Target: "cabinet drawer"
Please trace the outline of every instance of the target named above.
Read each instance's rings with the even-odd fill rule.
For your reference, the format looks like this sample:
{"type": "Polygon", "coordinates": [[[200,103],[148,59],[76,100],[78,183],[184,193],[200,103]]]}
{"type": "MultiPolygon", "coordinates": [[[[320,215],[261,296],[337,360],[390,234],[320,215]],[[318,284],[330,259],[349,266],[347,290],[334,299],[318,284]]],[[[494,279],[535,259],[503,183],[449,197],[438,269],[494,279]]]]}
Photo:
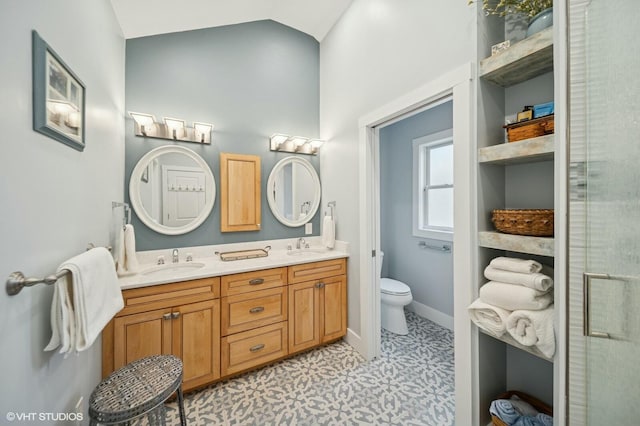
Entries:
{"type": "Polygon", "coordinates": [[[222,313],[221,324],[223,336],[287,320],[287,287],[279,287],[271,289],[256,291],[249,293],[226,297],[222,298],[222,313]]]}
{"type": "Polygon", "coordinates": [[[115,316],[120,316],[125,315],[170,307],[182,304],[186,304],[219,298],[220,296],[220,277],[214,277],[208,278],[161,285],[157,285],[126,290],[122,291],[125,307],[115,316]]]}
{"type": "Polygon", "coordinates": [[[221,292],[222,296],[231,296],[271,288],[280,287],[286,285],[286,274],[287,268],[275,268],[270,269],[223,276],[221,283],[221,292]]]}
{"type": "Polygon", "coordinates": [[[288,269],[288,280],[289,284],[296,283],[334,276],[346,274],[346,259],[335,259],[326,261],[316,262],[290,266],[288,269]]]}
{"type": "Polygon", "coordinates": [[[228,336],[221,339],[221,347],[222,375],[224,376],[235,373],[278,359],[287,355],[287,321],[270,325],[256,329],[228,336]]]}

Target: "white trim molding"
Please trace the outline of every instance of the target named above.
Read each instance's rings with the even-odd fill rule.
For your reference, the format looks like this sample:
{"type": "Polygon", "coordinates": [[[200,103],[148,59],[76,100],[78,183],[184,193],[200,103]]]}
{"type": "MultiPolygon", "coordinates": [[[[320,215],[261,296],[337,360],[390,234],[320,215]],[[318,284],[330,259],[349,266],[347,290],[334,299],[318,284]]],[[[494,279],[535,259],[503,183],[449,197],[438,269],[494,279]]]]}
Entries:
{"type": "Polygon", "coordinates": [[[467,63],[400,97],[359,118],[359,210],[362,214],[359,230],[359,258],[353,260],[358,262],[360,273],[361,336],[362,344],[360,353],[369,360],[380,355],[380,280],[377,274],[377,265],[380,260],[380,228],[378,216],[379,206],[379,169],[377,154],[379,147],[378,126],[385,125],[400,117],[413,115],[422,108],[449,96],[453,96],[454,182],[454,243],[453,248],[454,270],[454,329],[456,424],[472,424],[473,409],[472,404],[473,359],[477,349],[477,341],[474,342],[471,324],[466,311],[474,296],[473,275],[474,267],[469,260],[474,259],[475,235],[475,215],[473,211],[475,191],[475,165],[473,122],[475,111],[472,93],[473,63],[467,63]]]}
{"type": "Polygon", "coordinates": [[[439,325],[452,331],[454,330],[454,320],[453,316],[448,315],[431,307],[418,302],[417,303],[414,299],[407,307],[408,310],[412,312],[423,318],[427,319],[439,325]]]}

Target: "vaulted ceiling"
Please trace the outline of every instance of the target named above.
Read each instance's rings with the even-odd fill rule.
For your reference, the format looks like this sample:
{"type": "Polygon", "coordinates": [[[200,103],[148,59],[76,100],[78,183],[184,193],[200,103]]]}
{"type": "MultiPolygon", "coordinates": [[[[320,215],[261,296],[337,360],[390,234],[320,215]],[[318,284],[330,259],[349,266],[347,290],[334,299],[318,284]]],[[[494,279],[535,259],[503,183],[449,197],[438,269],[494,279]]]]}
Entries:
{"type": "Polygon", "coordinates": [[[353,0],[110,0],[125,37],[130,38],[220,26],[270,19],[304,32],[321,41],[353,0]]]}

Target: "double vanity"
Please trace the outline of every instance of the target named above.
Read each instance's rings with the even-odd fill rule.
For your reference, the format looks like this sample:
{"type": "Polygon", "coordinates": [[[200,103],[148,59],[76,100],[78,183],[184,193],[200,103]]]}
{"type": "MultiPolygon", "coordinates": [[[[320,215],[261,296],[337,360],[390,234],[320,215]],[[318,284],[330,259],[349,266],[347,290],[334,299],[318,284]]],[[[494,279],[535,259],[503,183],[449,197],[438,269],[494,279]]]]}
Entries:
{"type": "Polygon", "coordinates": [[[179,249],[179,253],[169,250],[158,250],[138,253],[142,265],[139,273],[120,279],[125,306],[103,331],[103,376],[138,358],[157,353],[170,353],[182,358],[184,365],[184,390],[194,389],[343,337],[346,333],[347,313],[347,281],[346,272],[347,244],[337,241],[335,249],[330,250],[320,247],[320,237],[312,237],[297,250],[295,241],[277,240],[267,242],[273,247],[266,257],[224,262],[216,252],[255,247],[249,243],[179,249]],[[157,258],[166,258],[165,264],[157,265],[157,258]]]}
{"type": "MultiPolygon", "coordinates": [[[[183,389],[191,390],[343,337],[347,327],[347,244],[336,240],[334,249],[327,249],[320,236],[292,239],[136,252],[140,267],[135,274],[120,278],[125,305],[103,331],[103,377],[136,359],[155,354],[174,354],[182,359],[184,366],[183,389]]],[[[286,228],[300,227],[314,220],[320,204],[320,182],[315,169],[308,160],[295,156],[284,157],[271,168],[266,187],[262,188],[260,167],[263,159],[255,155],[220,153],[218,181],[205,158],[211,161],[205,146],[197,147],[203,156],[188,148],[173,144],[153,149],[143,155],[132,170],[129,183],[129,198],[141,226],[137,229],[149,239],[149,231],[169,236],[154,240],[166,246],[174,236],[197,232],[220,241],[224,232],[256,231],[258,239],[266,235],[295,235],[286,228]],[[216,185],[219,189],[220,227],[207,220],[216,204],[216,185]],[[263,193],[273,216],[262,218],[263,193]],[[263,219],[267,219],[268,229],[264,231],[263,219]]]]}

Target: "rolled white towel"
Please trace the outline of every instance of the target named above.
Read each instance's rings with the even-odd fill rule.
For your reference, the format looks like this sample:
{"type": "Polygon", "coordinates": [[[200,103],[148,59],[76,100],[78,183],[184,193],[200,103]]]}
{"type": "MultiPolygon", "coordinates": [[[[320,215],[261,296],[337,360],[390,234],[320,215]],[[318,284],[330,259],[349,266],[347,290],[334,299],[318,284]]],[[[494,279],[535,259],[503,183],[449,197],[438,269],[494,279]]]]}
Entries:
{"type": "Polygon", "coordinates": [[[480,328],[492,335],[499,337],[503,335],[506,331],[506,320],[510,313],[510,312],[501,308],[484,303],[480,299],[476,299],[468,308],[469,315],[472,321],[480,328]]]}
{"type": "Polygon", "coordinates": [[[524,286],[491,281],[482,286],[479,292],[481,301],[511,311],[520,309],[537,310],[542,310],[549,306],[553,301],[553,293],[540,291],[524,286]]]}
{"type": "Polygon", "coordinates": [[[541,271],[542,266],[539,262],[532,260],[528,260],[516,258],[502,257],[498,257],[493,259],[489,264],[495,268],[514,272],[527,273],[536,273],[541,271]]]}
{"type": "Polygon", "coordinates": [[[553,270],[543,265],[542,273],[524,273],[514,272],[496,268],[490,265],[484,269],[484,276],[490,280],[504,283],[522,285],[537,290],[546,292],[553,287],[553,270]]]}
{"type": "Polygon", "coordinates": [[[553,310],[554,304],[543,310],[516,310],[511,313],[506,321],[506,326],[507,330],[512,337],[521,344],[525,346],[534,346],[540,350],[544,355],[550,358],[555,354],[555,343],[553,317],[553,310]]]}

